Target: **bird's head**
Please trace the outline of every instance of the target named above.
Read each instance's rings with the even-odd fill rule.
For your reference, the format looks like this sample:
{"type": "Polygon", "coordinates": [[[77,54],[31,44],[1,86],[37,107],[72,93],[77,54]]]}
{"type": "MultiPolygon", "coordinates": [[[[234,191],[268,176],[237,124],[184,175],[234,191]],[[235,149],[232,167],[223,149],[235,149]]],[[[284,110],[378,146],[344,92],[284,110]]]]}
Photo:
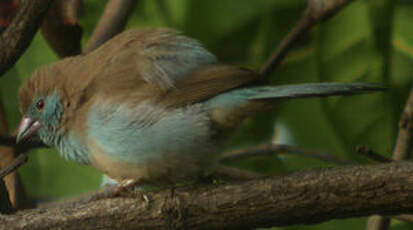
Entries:
{"type": "Polygon", "coordinates": [[[29,80],[26,81],[19,91],[19,99],[20,111],[23,116],[17,131],[17,142],[27,139],[36,134],[47,144],[51,145],[59,129],[65,105],[63,98],[62,86],[61,88],[62,81],[52,68],[43,68],[34,72],[29,80]]]}

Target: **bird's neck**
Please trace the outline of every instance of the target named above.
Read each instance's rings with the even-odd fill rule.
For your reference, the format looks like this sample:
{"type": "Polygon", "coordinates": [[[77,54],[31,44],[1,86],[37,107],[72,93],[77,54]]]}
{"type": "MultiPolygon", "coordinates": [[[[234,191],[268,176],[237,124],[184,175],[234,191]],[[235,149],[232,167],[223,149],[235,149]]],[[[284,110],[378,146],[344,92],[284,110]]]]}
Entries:
{"type": "Polygon", "coordinates": [[[66,159],[76,161],[77,163],[84,164],[90,164],[90,161],[89,152],[87,148],[76,136],[71,133],[69,133],[62,137],[60,141],[56,146],[58,149],[60,153],[60,155],[66,159]]]}
{"type": "Polygon", "coordinates": [[[78,163],[83,164],[89,164],[90,160],[89,153],[87,147],[83,144],[81,140],[78,140],[78,138],[70,132],[63,132],[59,130],[56,130],[53,135],[41,135],[42,141],[48,145],[56,147],[62,157],[68,160],[72,160],[78,163]]]}

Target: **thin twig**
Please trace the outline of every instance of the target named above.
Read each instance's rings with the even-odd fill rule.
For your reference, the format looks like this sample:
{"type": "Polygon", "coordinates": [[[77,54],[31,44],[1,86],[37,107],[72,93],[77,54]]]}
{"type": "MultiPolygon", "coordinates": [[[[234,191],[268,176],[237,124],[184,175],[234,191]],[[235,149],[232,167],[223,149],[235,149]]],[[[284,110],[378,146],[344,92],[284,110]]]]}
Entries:
{"type": "Polygon", "coordinates": [[[314,24],[309,19],[310,12],[307,9],[304,14],[300,20],[293,28],[283,39],[278,47],[267,62],[263,66],[260,71],[261,75],[267,76],[279,65],[286,55],[293,47],[296,42],[300,39],[303,34],[307,32],[310,27],[314,24]]]}
{"type": "Polygon", "coordinates": [[[293,47],[298,40],[313,26],[318,23],[330,17],[340,10],[343,7],[353,1],[351,0],[307,0],[307,8],[299,21],[293,28],[283,39],[281,43],[267,62],[263,66],[260,71],[261,75],[268,76],[279,65],[286,55],[293,47]]]}
{"type": "Polygon", "coordinates": [[[1,136],[0,134],[0,145],[12,147],[16,148],[18,153],[24,152],[32,149],[39,148],[49,148],[49,146],[45,145],[43,142],[35,140],[29,140],[25,142],[19,143],[17,145],[16,141],[16,137],[14,136],[1,136]]]}
{"type": "Polygon", "coordinates": [[[27,48],[31,42],[52,0],[22,0],[18,11],[13,21],[1,35],[0,40],[0,76],[13,66],[14,64],[27,48]]]}
{"type": "Polygon", "coordinates": [[[226,181],[234,182],[238,181],[242,181],[260,178],[264,177],[265,176],[256,172],[249,171],[226,166],[217,166],[218,167],[215,167],[213,173],[212,171],[211,177],[220,179],[226,181]]]}
{"type": "Polygon", "coordinates": [[[221,160],[222,162],[226,162],[246,158],[256,156],[271,156],[282,153],[290,153],[304,156],[318,159],[320,160],[337,164],[349,164],[350,162],[343,160],[337,158],[330,154],[317,152],[289,145],[281,144],[265,144],[260,146],[248,148],[240,150],[230,151],[223,154],[221,160]]]}
{"type": "Polygon", "coordinates": [[[393,160],[404,160],[409,158],[411,153],[413,149],[413,89],[412,87],[410,94],[399,122],[399,130],[393,154],[393,160]]]}
{"type": "Polygon", "coordinates": [[[358,153],[374,161],[384,163],[388,163],[393,161],[393,160],[383,156],[380,154],[375,152],[370,148],[366,146],[357,146],[356,151],[356,153],[358,153]]]}
{"type": "Polygon", "coordinates": [[[0,136],[0,145],[12,147],[16,147],[17,145],[16,141],[16,137],[14,136],[0,136]]]}
{"type": "Polygon", "coordinates": [[[394,216],[393,218],[398,220],[403,221],[410,224],[413,224],[413,215],[402,214],[404,215],[394,216]]]}
{"type": "Polygon", "coordinates": [[[17,169],[18,168],[26,162],[27,162],[28,156],[25,154],[20,154],[19,156],[15,158],[13,162],[0,170],[0,179],[4,178],[6,176],[17,169]]]}
{"type": "Polygon", "coordinates": [[[135,6],[136,0],[110,0],[107,4],[104,13],[95,29],[84,50],[85,53],[89,53],[117,34],[122,31],[125,26],[127,21],[135,6]]]}

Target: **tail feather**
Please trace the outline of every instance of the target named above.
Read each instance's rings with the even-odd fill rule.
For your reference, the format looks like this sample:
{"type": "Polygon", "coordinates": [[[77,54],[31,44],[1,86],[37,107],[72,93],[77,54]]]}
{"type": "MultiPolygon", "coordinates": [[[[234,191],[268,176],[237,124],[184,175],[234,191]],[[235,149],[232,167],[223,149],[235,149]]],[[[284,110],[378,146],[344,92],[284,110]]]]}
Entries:
{"type": "Polygon", "coordinates": [[[267,107],[268,105],[272,105],[274,100],[281,100],[295,98],[321,97],[343,95],[351,95],[367,93],[384,90],[385,88],[379,85],[371,83],[308,83],[306,84],[275,86],[261,86],[235,89],[226,93],[221,94],[208,100],[206,105],[210,108],[211,119],[218,128],[225,129],[236,126],[240,121],[257,111],[267,107]]]}
{"type": "Polygon", "coordinates": [[[262,87],[250,88],[250,90],[255,91],[248,98],[249,100],[266,99],[282,99],[295,98],[318,97],[323,97],[341,95],[352,95],[384,90],[385,88],[376,84],[370,83],[308,83],[306,84],[291,85],[279,86],[266,86],[262,87]]]}

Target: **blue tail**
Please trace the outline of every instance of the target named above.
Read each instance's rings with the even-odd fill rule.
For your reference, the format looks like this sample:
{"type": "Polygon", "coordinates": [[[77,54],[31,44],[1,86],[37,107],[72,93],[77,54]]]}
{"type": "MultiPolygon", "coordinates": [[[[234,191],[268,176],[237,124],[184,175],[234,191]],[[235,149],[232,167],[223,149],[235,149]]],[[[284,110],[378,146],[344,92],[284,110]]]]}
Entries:
{"type": "Polygon", "coordinates": [[[221,94],[208,100],[207,105],[211,111],[211,116],[213,121],[225,127],[235,125],[241,120],[252,113],[263,108],[277,100],[295,98],[320,97],[343,95],[352,95],[380,91],[384,89],[383,87],[376,84],[368,83],[309,83],[305,84],[290,85],[278,86],[261,86],[245,88],[235,89],[226,93],[221,94]]]}

